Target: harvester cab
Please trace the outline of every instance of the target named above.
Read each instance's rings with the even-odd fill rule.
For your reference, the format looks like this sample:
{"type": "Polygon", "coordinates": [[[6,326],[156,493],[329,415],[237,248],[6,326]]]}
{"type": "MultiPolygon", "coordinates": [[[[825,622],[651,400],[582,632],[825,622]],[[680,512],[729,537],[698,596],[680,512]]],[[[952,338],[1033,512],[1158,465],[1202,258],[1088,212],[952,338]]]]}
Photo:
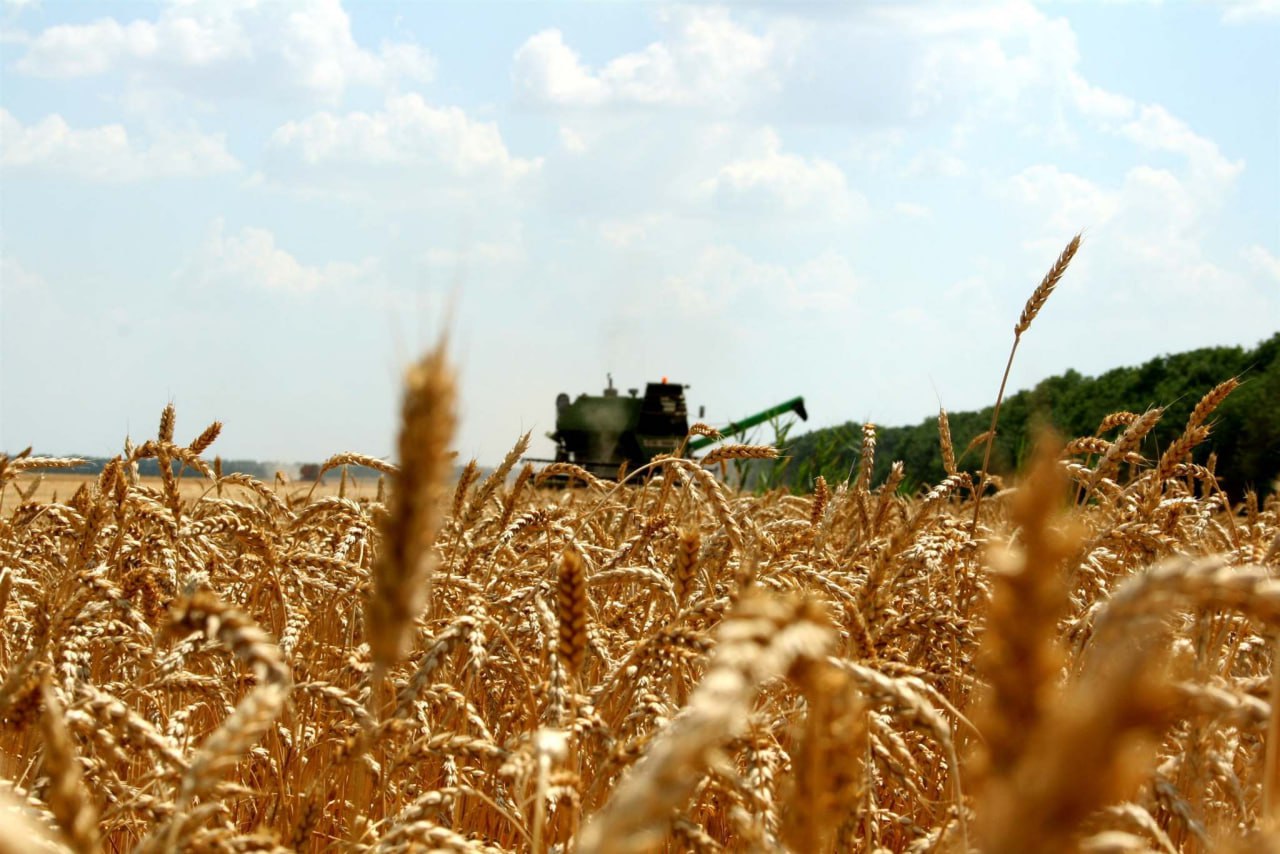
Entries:
{"type": "MultiPolygon", "coordinates": [[[[642,397],[637,388],[630,388],[624,397],[614,386],[612,376],[607,375],[607,385],[600,396],[581,394],[573,401],[563,392],[556,397],[556,430],[548,435],[556,444],[555,462],[571,462],[602,478],[615,478],[620,467],[634,468],[647,463],[660,454],[675,454],[688,434],[689,424],[684,385],[669,382],[665,376],[661,382],[648,382],[642,397]]],[[[731,423],[719,431],[727,438],[773,418],[792,411],[807,421],[803,398],[798,397],[754,415],[731,423]]],[[[710,437],[696,437],[686,446],[690,452],[718,441],[710,437]]]]}

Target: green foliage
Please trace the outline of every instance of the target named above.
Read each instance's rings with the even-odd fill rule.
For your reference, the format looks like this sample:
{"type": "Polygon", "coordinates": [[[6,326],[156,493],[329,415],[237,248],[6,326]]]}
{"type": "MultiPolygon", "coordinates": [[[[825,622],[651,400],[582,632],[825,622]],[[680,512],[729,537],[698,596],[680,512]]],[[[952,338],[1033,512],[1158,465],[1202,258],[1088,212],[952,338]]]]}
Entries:
{"type": "MultiPolygon", "coordinates": [[[[1214,432],[1208,444],[1196,450],[1194,458],[1202,463],[1211,450],[1218,455],[1217,472],[1226,491],[1237,499],[1251,488],[1264,495],[1272,490],[1280,472],[1280,336],[1280,332],[1253,348],[1213,347],[1155,358],[1138,367],[1117,368],[1090,379],[1073,370],[1045,380],[1004,400],[990,471],[1006,475],[1016,470],[1030,450],[1029,436],[1036,424],[1047,423],[1067,437],[1093,435],[1104,416],[1119,411],[1141,412],[1152,406],[1166,406],[1164,417],[1145,442],[1142,453],[1152,459],[1180,434],[1195,404],[1215,385],[1235,375],[1243,381],[1211,417],[1214,432]]],[[[790,485],[805,490],[820,473],[832,484],[847,480],[856,467],[861,441],[861,424],[851,423],[815,431],[791,440],[790,485]]],[[[873,482],[882,482],[894,460],[904,461],[907,474],[903,489],[939,481],[945,476],[935,416],[915,426],[879,427],[873,482]]],[[[979,411],[948,413],[958,457],[972,438],[987,430],[993,410],[989,407],[979,411]]],[[[981,466],[981,446],[958,460],[959,468],[977,473],[981,466]]]]}
{"type": "Polygon", "coordinates": [[[796,418],[788,416],[776,416],[765,423],[772,432],[772,439],[759,437],[756,430],[752,430],[732,439],[745,444],[769,444],[778,449],[781,455],[775,460],[741,459],[731,461],[729,483],[739,489],[748,489],[760,493],[786,486],[794,480],[789,475],[793,460],[789,451],[791,443],[790,434],[798,422],[796,418]]]}

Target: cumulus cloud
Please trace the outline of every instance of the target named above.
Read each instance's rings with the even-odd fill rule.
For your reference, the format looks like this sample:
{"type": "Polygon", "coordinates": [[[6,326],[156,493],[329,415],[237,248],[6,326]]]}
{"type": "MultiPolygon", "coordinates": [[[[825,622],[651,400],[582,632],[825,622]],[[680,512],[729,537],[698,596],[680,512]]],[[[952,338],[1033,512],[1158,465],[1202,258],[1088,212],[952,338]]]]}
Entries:
{"type": "Polygon", "coordinates": [[[1221,8],[1223,21],[1229,24],[1240,24],[1263,20],[1273,20],[1280,17],[1280,0],[1210,0],[1208,1],[1221,8]]]}
{"type": "MultiPolygon", "coordinates": [[[[1044,164],[1023,169],[1009,180],[1006,191],[1016,204],[1027,257],[1050,257],[1070,233],[1084,227],[1089,250],[1072,266],[1077,277],[1073,292],[1089,292],[1103,311],[1098,323],[1099,332],[1156,334],[1159,330],[1148,316],[1133,330],[1125,329],[1126,318],[1141,310],[1140,293],[1159,293],[1163,322],[1171,328],[1196,328],[1199,334],[1239,334],[1242,319],[1266,316],[1269,297],[1255,277],[1246,276],[1234,258],[1219,256],[1206,245],[1205,236],[1231,190],[1240,168],[1221,157],[1215,146],[1186,130],[1185,125],[1144,109],[1140,127],[1127,127],[1123,133],[1148,149],[1180,154],[1168,169],[1137,161],[1117,180],[1096,179],[1044,164]],[[1230,305],[1234,311],[1223,313],[1218,309],[1230,305]]],[[[1245,259],[1265,274],[1267,257],[1257,252],[1245,252],[1245,259]]]]}
{"type": "Polygon", "coordinates": [[[1261,245],[1251,245],[1242,251],[1243,258],[1251,267],[1267,278],[1280,284],[1280,257],[1261,245]]]}
{"type": "Polygon", "coordinates": [[[52,26],[34,35],[14,67],[21,73],[37,77],[74,78],[117,72],[127,73],[134,85],[203,96],[232,95],[238,92],[302,92],[326,102],[336,102],[351,85],[385,87],[400,79],[425,81],[433,74],[433,60],[422,48],[408,43],[384,43],[376,52],[356,44],[349,18],[338,0],[310,0],[305,4],[258,3],[246,0],[169,0],[154,19],[140,19],[124,23],[108,16],[89,23],[52,26]]]}
{"type": "Polygon", "coordinates": [[[707,246],[693,258],[684,269],[668,276],[662,284],[665,298],[691,317],[704,317],[728,310],[733,304],[749,301],[789,312],[826,311],[848,309],[860,285],[859,279],[847,257],[830,250],[793,265],[759,261],[731,245],[707,246]]]}
{"type": "MultiPolygon", "coordinates": [[[[1227,24],[1241,24],[1280,17],[1280,0],[1198,0],[1199,4],[1215,7],[1221,10],[1221,20],[1227,24]]],[[[1126,4],[1150,6],[1161,6],[1165,0],[1106,0],[1107,3],[1117,5],[1126,4]]],[[[1074,0],[1078,3],[1082,0],[1074,0]]]]}
{"type": "MultiPolygon", "coordinates": [[[[1227,24],[1243,24],[1280,17],[1280,0],[1200,0],[1201,4],[1209,5],[1221,9],[1221,20],[1227,24]]],[[[1111,2],[1137,2],[1158,4],[1161,0],[1111,0],[1111,2]]]]}
{"type": "Polygon", "coordinates": [[[894,204],[894,211],[903,216],[914,219],[922,219],[932,217],[932,211],[930,207],[922,204],[904,201],[899,201],[894,204]]]}
{"type": "Polygon", "coordinates": [[[836,122],[879,134],[905,128],[916,132],[946,128],[958,141],[996,121],[1012,122],[1021,127],[1053,127],[1061,121],[1061,109],[1079,87],[1072,79],[1080,58],[1075,36],[1066,20],[1051,16],[1027,0],[976,0],[964,3],[936,2],[850,4],[814,7],[807,4],[783,5],[775,14],[795,22],[787,31],[804,38],[788,52],[791,60],[780,73],[777,87],[754,91],[753,111],[776,121],[836,122]],[[824,15],[822,21],[812,21],[813,14],[824,15]]]}
{"type": "Polygon", "coordinates": [[[1194,178],[1216,185],[1231,181],[1243,170],[1244,164],[1240,161],[1231,161],[1224,157],[1216,143],[1195,133],[1187,124],[1158,105],[1149,105],[1141,108],[1136,119],[1124,125],[1120,132],[1126,137],[1145,148],[1173,153],[1184,158],[1194,178]]]}
{"type": "Polygon", "coordinates": [[[553,106],[592,107],[607,105],[686,106],[698,105],[729,106],[741,102],[753,89],[776,86],[775,68],[785,57],[785,40],[780,32],[755,33],[734,21],[725,8],[695,8],[663,12],[660,21],[668,36],[636,51],[619,55],[597,70],[585,65],[576,51],[566,43],[561,30],[546,29],[529,38],[515,53],[513,77],[519,93],[530,102],[553,106]]]}
{"type": "Polygon", "coordinates": [[[651,229],[664,224],[665,217],[657,214],[627,219],[605,220],[596,225],[597,234],[610,246],[616,249],[632,247],[648,239],[651,229]]]}
{"type": "Polygon", "coordinates": [[[1078,50],[1071,29],[1062,19],[1050,19],[1025,3],[948,5],[924,9],[893,6],[884,8],[885,18],[918,43],[912,75],[910,109],[913,114],[948,113],[959,103],[972,112],[1006,111],[1020,105],[1029,90],[1055,86],[1078,60],[1078,50]]]}
{"type": "Polygon", "coordinates": [[[778,211],[793,214],[806,211],[817,214],[842,218],[865,207],[865,201],[848,187],[845,173],[834,162],[816,157],[809,158],[782,151],[781,140],[775,131],[767,128],[761,135],[759,150],[724,165],[714,177],[704,182],[701,188],[723,206],[735,209],[778,211]]]}
{"type": "Polygon", "coordinates": [[[1083,227],[1094,228],[1106,223],[1114,217],[1121,205],[1119,190],[1109,190],[1084,177],[1047,164],[1040,164],[1023,169],[1010,178],[1008,188],[1013,199],[1025,206],[1043,212],[1043,219],[1039,222],[1047,232],[1057,234],[1071,234],[1083,227]]]}
{"type": "Polygon", "coordinates": [[[594,105],[604,102],[609,94],[608,87],[582,63],[577,53],[565,43],[561,31],[549,28],[529,38],[515,53],[515,80],[519,89],[531,99],[555,104],[594,105]]]}
{"type": "Polygon", "coordinates": [[[752,231],[770,231],[773,235],[838,231],[864,219],[869,206],[837,158],[792,149],[780,131],[736,121],[713,121],[682,115],[667,121],[650,121],[619,112],[605,111],[595,115],[576,117],[572,129],[586,144],[580,151],[560,150],[549,154],[533,190],[539,208],[584,224],[613,247],[638,246],[641,235],[644,242],[678,240],[683,244],[696,229],[699,240],[716,239],[708,232],[732,227],[736,239],[755,239],[752,231]]]}
{"type": "Polygon", "coordinates": [[[203,244],[190,260],[174,276],[182,283],[208,288],[236,287],[299,295],[319,291],[329,291],[369,285],[380,280],[376,259],[368,258],[357,264],[346,262],[329,262],[322,265],[307,265],[277,245],[275,235],[265,228],[245,227],[234,233],[228,233],[223,219],[219,218],[213,223],[203,244]]]}
{"type": "MultiPolygon", "coordinates": [[[[669,108],[657,127],[640,126],[632,115],[601,109],[574,112],[572,135],[562,134],[562,149],[576,156],[550,162],[549,183],[572,197],[572,209],[598,211],[609,221],[629,221],[658,210],[689,213],[697,201],[712,200],[716,209],[748,212],[759,221],[803,212],[833,220],[867,205],[849,186],[880,170],[907,179],[945,177],[981,193],[1011,177],[984,156],[989,146],[1032,141],[1058,164],[1055,175],[1033,169],[1015,175],[1016,195],[1060,198],[1064,206],[1045,214],[1054,232],[1107,221],[1122,206],[1118,186],[1072,182],[1079,140],[1111,134],[1130,143],[1131,167],[1170,154],[1180,162],[1175,177],[1201,200],[1215,199],[1243,167],[1167,110],[1095,84],[1083,75],[1076,37],[1068,21],[1024,0],[980,0],[960,5],[944,2],[856,5],[841,8],[785,5],[751,13],[703,8],[661,20],[662,39],[595,64],[587,64],[559,31],[547,30],[529,39],[516,54],[513,80],[522,96],[544,105],[584,108],[631,104],[669,108]],[[845,123],[855,126],[845,158],[818,157],[794,146],[789,133],[797,122],[845,123]],[[710,111],[723,126],[685,127],[683,106],[695,103],[728,109],[710,111]],[[742,49],[715,49],[737,41],[742,49]]],[[[610,235],[627,242],[616,227],[610,235]]]]}
{"type": "Polygon", "coordinates": [[[71,175],[98,182],[127,182],[158,178],[196,177],[230,172],[239,168],[239,163],[227,150],[224,135],[204,135],[196,131],[173,131],[153,133],[147,140],[135,140],[121,124],[112,124],[82,129],[72,128],[58,113],[48,116],[32,125],[26,125],[0,107],[0,163],[7,169],[37,170],[71,175]]]}
{"type": "Polygon", "coordinates": [[[1068,73],[1066,87],[1070,102],[1084,115],[1098,120],[1118,120],[1130,118],[1135,109],[1135,102],[1131,98],[1090,83],[1077,71],[1073,70],[1068,73]]]}
{"type": "Polygon", "coordinates": [[[1023,244],[1033,253],[1049,253],[1070,234],[1084,227],[1091,235],[1091,262],[1113,275],[1123,271],[1135,280],[1159,279],[1176,288],[1204,281],[1207,270],[1200,239],[1206,218],[1205,205],[1219,198],[1204,199],[1186,178],[1168,170],[1141,165],[1130,168],[1119,182],[1111,186],[1043,163],[1023,170],[1009,180],[1006,191],[1028,217],[1024,222],[1027,236],[1023,244]]]}
{"type": "Polygon", "coordinates": [[[562,126],[559,130],[560,141],[563,148],[568,152],[572,154],[581,154],[588,150],[588,144],[582,135],[570,127],[562,126]]]}
{"type": "MultiPolygon", "coordinates": [[[[980,6],[954,10],[930,22],[916,21],[909,26],[945,42],[933,62],[949,67],[945,77],[979,80],[998,70],[1012,78],[1006,91],[994,90],[997,104],[1036,103],[1034,110],[990,113],[991,124],[973,123],[974,113],[951,115],[952,147],[930,153],[950,159],[962,153],[971,161],[981,140],[993,140],[992,131],[1043,140],[1044,160],[1004,174],[987,166],[972,175],[989,195],[1010,206],[1020,244],[1030,260],[1053,256],[1072,233],[1084,228],[1090,249],[1075,265],[1081,288],[1097,288],[1097,297],[1117,306],[1132,289],[1103,289],[1099,275],[1109,282],[1160,282],[1165,293],[1182,295],[1185,305],[1195,305],[1216,290],[1235,293],[1243,304],[1258,301],[1232,260],[1216,256],[1204,239],[1243,171],[1245,162],[1225,155],[1220,146],[1160,104],[1142,102],[1090,82],[1081,71],[1075,38],[1065,21],[1051,19],[1041,11],[1017,0],[1004,6],[1017,12],[1009,24],[986,19],[980,6]],[[1120,166],[1119,176],[1103,176],[1077,156],[1079,139],[1107,149],[1109,161],[1120,166]],[[946,45],[947,33],[970,31],[972,44],[958,49],[946,45]],[[1041,44],[1044,57],[1021,52],[1041,44]]],[[[905,173],[922,172],[918,154],[905,173]]],[[[892,14],[908,18],[907,12],[897,8],[892,14]]],[[[963,98],[970,111],[978,102],[963,98]]]]}
{"type": "Polygon", "coordinates": [[[3,286],[0,290],[9,295],[41,292],[47,289],[46,281],[37,273],[24,266],[20,261],[9,253],[0,253],[0,282],[3,286]]]}
{"type": "Polygon", "coordinates": [[[443,247],[431,247],[421,254],[421,261],[429,267],[453,271],[478,267],[509,269],[526,260],[526,254],[519,240],[515,239],[507,242],[482,241],[469,244],[459,249],[451,249],[443,247]]]}
{"type": "Polygon", "coordinates": [[[383,110],[375,112],[318,113],[299,121],[289,121],[275,130],[267,143],[272,166],[277,173],[324,168],[395,169],[400,176],[406,167],[435,169],[440,175],[475,180],[494,179],[505,184],[537,171],[540,161],[516,157],[509,152],[495,123],[475,121],[458,107],[434,107],[417,94],[388,96],[383,110]]]}
{"type": "Polygon", "coordinates": [[[970,172],[969,164],[962,158],[953,153],[942,149],[932,148],[920,152],[912,156],[902,169],[902,175],[906,177],[949,178],[958,178],[966,176],[970,172]]]}
{"type": "Polygon", "coordinates": [[[1204,225],[1223,203],[1245,164],[1225,158],[1216,142],[1197,134],[1185,123],[1157,104],[1135,107],[1132,119],[1114,128],[1117,135],[1135,144],[1139,156],[1151,151],[1174,156],[1171,167],[1155,166],[1136,158],[1120,182],[1112,186],[1048,164],[1033,165],[1012,176],[1009,185],[1015,199],[1042,213],[1041,223],[1048,230],[1062,235],[1081,227],[1093,228],[1105,223],[1124,236],[1130,252],[1152,257],[1188,251],[1187,246],[1198,245],[1204,225]]]}

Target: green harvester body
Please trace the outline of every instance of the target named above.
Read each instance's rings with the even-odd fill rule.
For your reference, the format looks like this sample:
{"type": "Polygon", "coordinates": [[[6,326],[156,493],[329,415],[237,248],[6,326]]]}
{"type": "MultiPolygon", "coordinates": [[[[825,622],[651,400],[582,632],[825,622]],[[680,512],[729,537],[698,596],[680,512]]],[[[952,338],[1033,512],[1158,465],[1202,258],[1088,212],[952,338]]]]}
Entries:
{"type": "MultiPolygon", "coordinates": [[[[648,383],[642,397],[637,389],[629,389],[626,396],[620,395],[610,376],[608,386],[600,396],[581,394],[573,401],[564,392],[557,397],[556,431],[548,435],[556,444],[556,462],[569,462],[581,466],[598,477],[613,478],[624,463],[629,470],[645,464],[660,454],[676,454],[688,434],[689,420],[683,385],[669,382],[648,383]]],[[[793,411],[807,421],[803,397],[797,397],[720,428],[721,435],[726,438],[738,435],[755,426],[793,411]]],[[[715,443],[717,438],[698,436],[689,441],[686,451],[695,451],[715,443]]]]}

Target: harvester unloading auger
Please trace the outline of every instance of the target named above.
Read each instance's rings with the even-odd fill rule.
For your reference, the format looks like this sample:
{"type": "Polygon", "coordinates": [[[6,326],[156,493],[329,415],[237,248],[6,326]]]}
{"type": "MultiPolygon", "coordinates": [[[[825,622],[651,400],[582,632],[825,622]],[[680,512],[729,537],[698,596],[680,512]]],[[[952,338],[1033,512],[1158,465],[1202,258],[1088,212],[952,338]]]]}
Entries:
{"type": "MultiPolygon", "coordinates": [[[[602,478],[614,478],[624,463],[629,470],[645,464],[658,455],[676,453],[688,434],[689,420],[683,385],[669,382],[647,383],[643,397],[636,388],[628,389],[628,396],[620,395],[609,375],[607,388],[598,396],[582,394],[571,402],[569,395],[562,392],[556,399],[556,431],[547,435],[557,444],[554,462],[571,462],[602,478]]],[[[797,397],[719,428],[722,438],[732,437],[779,416],[792,412],[807,420],[803,397],[797,397]]],[[[714,437],[695,436],[686,444],[686,452],[697,451],[720,440],[714,437]]]]}

